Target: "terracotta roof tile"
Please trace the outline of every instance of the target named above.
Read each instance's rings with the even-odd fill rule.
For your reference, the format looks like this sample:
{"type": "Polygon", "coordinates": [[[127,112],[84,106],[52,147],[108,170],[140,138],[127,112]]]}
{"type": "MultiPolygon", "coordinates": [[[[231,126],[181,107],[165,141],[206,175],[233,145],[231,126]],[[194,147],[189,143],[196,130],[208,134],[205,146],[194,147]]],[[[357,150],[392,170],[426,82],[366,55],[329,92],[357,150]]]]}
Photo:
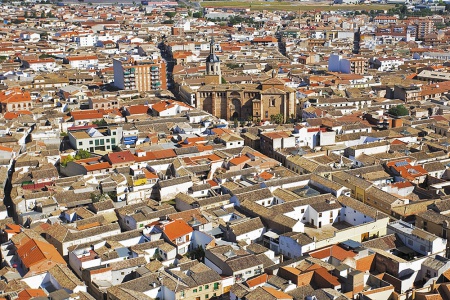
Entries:
{"type": "Polygon", "coordinates": [[[164,233],[168,238],[168,239],[172,241],[178,238],[193,232],[193,228],[189,226],[186,222],[181,219],[178,219],[173,221],[166,224],[160,226],[164,233]]]}
{"type": "Polygon", "coordinates": [[[26,268],[29,268],[43,261],[52,261],[56,263],[66,264],[66,263],[54,246],[48,243],[40,241],[33,239],[28,240],[25,244],[16,250],[23,263],[26,268]]]}

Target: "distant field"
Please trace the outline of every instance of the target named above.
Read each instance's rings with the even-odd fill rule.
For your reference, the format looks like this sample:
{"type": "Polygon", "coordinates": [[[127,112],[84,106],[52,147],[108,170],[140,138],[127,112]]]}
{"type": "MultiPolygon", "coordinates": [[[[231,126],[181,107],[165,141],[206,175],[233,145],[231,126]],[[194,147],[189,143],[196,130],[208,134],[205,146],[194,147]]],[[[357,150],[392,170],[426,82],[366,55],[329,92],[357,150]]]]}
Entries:
{"type": "Polygon", "coordinates": [[[317,10],[326,11],[349,10],[386,10],[395,6],[394,5],[378,4],[370,4],[348,5],[344,4],[340,5],[334,5],[326,4],[326,2],[319,3],[309,2],[300,2],[276,1],[272,2],[256,1],[247,1],[243,0],[241,1],[202,1],[201,4],[204,7],[230,7],[249,8],[252,10],[268,10],[272,11],[276,10],[293,11],[302,11],[317,10]]]}

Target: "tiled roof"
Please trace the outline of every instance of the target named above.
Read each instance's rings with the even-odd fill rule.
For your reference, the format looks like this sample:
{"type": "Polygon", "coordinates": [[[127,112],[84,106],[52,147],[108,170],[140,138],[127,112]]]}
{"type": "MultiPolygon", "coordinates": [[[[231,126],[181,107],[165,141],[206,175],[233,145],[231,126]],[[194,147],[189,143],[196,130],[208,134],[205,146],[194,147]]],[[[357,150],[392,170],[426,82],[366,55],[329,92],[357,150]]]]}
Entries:
{"type": "Polygon", "coordinates": [[[66,263],[54,246],[48,243],[40,241],[34,239],[30,239],[29,241],[19,248],[18,247],[17,252],[23,263],[26,268],[28,268],[45,260],[52,261],[56,263],[66,264],[66,263]]]}
{"type": "Polygon", "coordinates": [[[115,152],[108,153],[108,157],[112,164],[120,164],[124,163],[135,162],[135,156],[128,150],[125,151],[115,152]]]}
{"type": "Polygon", "coordinates": [[[192,232],[193,232],[193,228],[188,225],[185,221],[181,219],[178,219],[163,225],[161,225],[161,228],[169,240],[173,241],[180,237],[182,237],[192,232]]]}

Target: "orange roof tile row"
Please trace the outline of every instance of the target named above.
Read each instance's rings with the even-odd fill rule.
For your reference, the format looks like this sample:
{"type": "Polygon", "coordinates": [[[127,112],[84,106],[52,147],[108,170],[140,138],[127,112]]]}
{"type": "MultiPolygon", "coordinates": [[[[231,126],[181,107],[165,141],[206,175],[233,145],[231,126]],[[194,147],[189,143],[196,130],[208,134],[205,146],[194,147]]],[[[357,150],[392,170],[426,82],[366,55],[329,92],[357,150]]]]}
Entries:
{"type": "Polygon", "coordinates": [[[16,250],[24,265],[27,269],[43,261],[52,261],[56,263],[67,264],[62,257],[58,252],[54,246],[46,242],[39,241],[34,239],[31,239],[16,250]]]}
{"type": "Polygon", "coordinates": [[[173,241],[178,238],[182,237],[192,232],[193,232],[193,228],[188,225],[185,221],[181,219],[178,219],[163,225],[160,225],[160,227],[169,240],[173,241]]]}

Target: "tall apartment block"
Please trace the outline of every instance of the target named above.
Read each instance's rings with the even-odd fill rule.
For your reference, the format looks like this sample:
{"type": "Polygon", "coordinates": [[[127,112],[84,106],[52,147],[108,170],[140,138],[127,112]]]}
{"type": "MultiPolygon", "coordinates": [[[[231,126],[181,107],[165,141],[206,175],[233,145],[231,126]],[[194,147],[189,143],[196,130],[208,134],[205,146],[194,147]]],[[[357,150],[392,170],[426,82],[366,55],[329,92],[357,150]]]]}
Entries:
{"type": "Polygon", "coordinates": [[[162,60],[157,61],[151,60],[135,60],[131,59],[127,60],[114,59],[113,63],[114,73],[114,86],[124,90],[137,90],[141,92],[156,90],[167,89],[166,70],[166,63],[162,60]]]}

